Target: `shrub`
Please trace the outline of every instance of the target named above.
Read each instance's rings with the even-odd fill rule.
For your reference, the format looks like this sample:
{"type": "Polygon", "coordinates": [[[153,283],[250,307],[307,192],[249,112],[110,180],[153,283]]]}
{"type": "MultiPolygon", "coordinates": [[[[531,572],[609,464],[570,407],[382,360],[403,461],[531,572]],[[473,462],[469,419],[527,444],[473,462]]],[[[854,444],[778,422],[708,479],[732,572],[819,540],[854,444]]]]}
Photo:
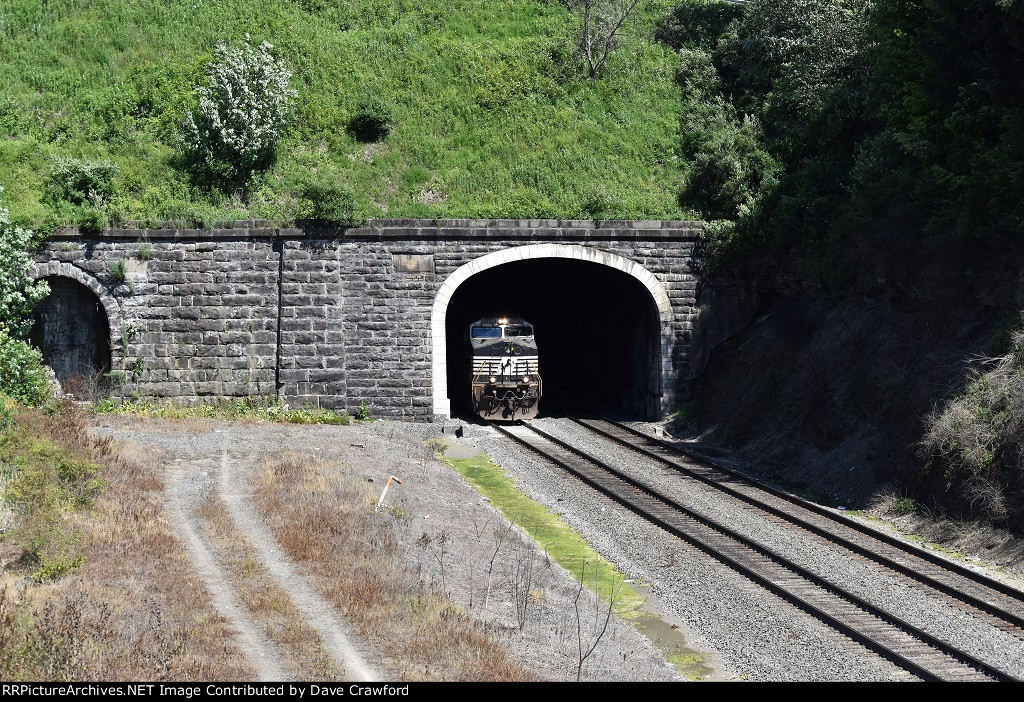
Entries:
{"type": "Polygon", "coordinates": [[[1012,334],[1010,353],[997,360],[992,368],[976,377],[962,392],[929,417],[922,445],[925,460],[941,474],[951,497],[971,512],[1016,530],[1024,529],[1024,402],[1024,330],[1012,334]]]}
{"type": "Polygon", "coordinates": [[[31,275],[33,264],[28,252],[32,239],[32,232],[15,226],[10,222],[8,210],[0,204],[0,331],[13,338],[24,338],[31,326],[29,315],[33,305],[49,293],[48,285],[43,281],[34,281],[31,275]]]}
{"type": "Polygon", "coordinates": [[[78,223],[79,228],[81,232],[89,234],[98,234],[104,230],[109,222],[104,212],[98,209],[88,209],[81,214],[78,223]]]}
{"type": "Polygon", "coordinates": [[[197,88],[198,108],[184,119],[181,130],[181,146],[194,167],[209,176],[225,178],[238,185],[246,183],[253,172],[265,169],[273,160],[277,144],[288,122],[297,92],[289,87],[291,75],[283,63],[274,59],[271,53],[273,46],[265,42],[253,48],[247,35],[244,45],[234,49],[222,41],[214,50],[215,60],[206,68],[210,84],[197,88]]]}
{"type": "Polygon", "coordinates": [[[770,190],[778,176],[779,165],[762,146],[762,132],[758,120],[750,115],[740,116],[730,102],[723,97],[721,82],[708,51],[683,48],[679,53],[681,61],[676,77],[683,90],[683,110],[680,145],[683,154],[691,163],[686,169],[686,183],[680,197],[680,203],[698,209],[706,219],[731,220],[755,208],[758,199],[764,191],[770,190]]]}
{"type": "Polygon", "coordinates": [[[309,201],[308,213],[311,217],[349,226],[356,223],[355,213],[356,209],[354,192],[348,187],[335,181],[317,177],[308,180],[300,186],[300,193],[303,198],[309,201]]]}
{"type": "Polygon", "coordinates": [[[721,0],[693,0],[679,4],[660,20],[654,32],[654,40],[664,43],[677,50],[684,46],[693,46],[705,48],[713,47],[731,22],[742,16],[744,9],[742,5],[721,0]]]}
{"type": "Polygon", "coordinates": [[[353,137],[363,142],[377,142],[384,138],[392,129],[394,120],[392,110],[384,103],[375,99],[362,101],[358,106],[354,114],[348,123],[347,130],[353,137]]]}
{"type": "Polygon", "coordinates": [[[76,205],[92,204],[94,206],[101,206],[114,193],[114,178],[117,172],[116,166],[111,161],[95,161],[87,159],[67,158],[58,158],[51,168],[47,187],[50,195],[56,199],[70,202],[76,205]]]}
{"type": "Polygon", "coordinates": [[[26,405],[35,406],[43,404],[49,396],[50,379],[43,364],[41,354],[26,342],[8,335],[6,331],[0,328],[0,392],[26,405]]]}

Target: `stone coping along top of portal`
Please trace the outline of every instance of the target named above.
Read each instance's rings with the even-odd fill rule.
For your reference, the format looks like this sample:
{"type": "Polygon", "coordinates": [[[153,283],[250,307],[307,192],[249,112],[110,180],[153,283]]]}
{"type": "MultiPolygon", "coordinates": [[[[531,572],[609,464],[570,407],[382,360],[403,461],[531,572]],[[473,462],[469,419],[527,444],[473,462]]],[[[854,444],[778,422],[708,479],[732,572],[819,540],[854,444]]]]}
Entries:
{"type": "Polygon", "coordinates": [[[156,223],[128,222],[96,232],[82,232],[75,228],[58,229],[51,238],[63,239],[112,240],[224,240],[277,238],[323,240],[452,240],[456,239],[571,240],[682,240],[698,238],[704,228],[704,222],[680,220],[569,220],[547,219],[371,219],[361,226],[346,227],[315,220],[300,220],[290,225],[264,220],[242,220],[211,223],[208,227],[185,221],[169,221],[156,223]]]}

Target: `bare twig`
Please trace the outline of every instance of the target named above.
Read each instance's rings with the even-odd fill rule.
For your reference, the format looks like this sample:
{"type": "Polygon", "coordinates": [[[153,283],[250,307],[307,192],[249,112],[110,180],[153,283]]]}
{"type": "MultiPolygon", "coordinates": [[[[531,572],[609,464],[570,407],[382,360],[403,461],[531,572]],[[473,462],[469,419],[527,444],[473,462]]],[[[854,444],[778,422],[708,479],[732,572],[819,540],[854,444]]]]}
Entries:
{"type": "Polygon", "coordinates": [[[511,581],[513,602],[515,608],[518,627],[521,631],[526,623],[532,595],[532,589],[537,557],[537,553],[532,544],[521,540],[512,559],[512,577],[511,581]]]}
{"type": "Polygon", "coordinates": [[[483,603],[482,607],[486,608],[489,597],[491,587],[494,564],[503,544],[513,531],[515,523],[513,519],[506,527],[495,530],[496,544],[488,565],[487,578],[487,584],[483,603]]]}
{"type": "Polygon", "coordinates": [[[437,540],[439,547],[439,554],[435,555],[435,559],[438,561],[440,569],[440,573],[442,584],[442,592],[447,595],[446,577],[445,568],[445,557],[447,552],[446,548],[449,538],[446,531],[442,531],[437,540]]]}
{"type": "MultiPolygon", "coordinates": [[[[623,581],[615,582],[615,576],[613,571],[609,581],[609,593],[607,607],[604,612],[603,621],[598,620],[600,627],[596,632],[594,640],[584,652],[582,619],[580,614],[579,601],[583,590],[587,563],[584,562],[580,576],[580,584],[574,599],[574,608],[576,616],[576,628],[578,651],[578,663],[576,681],[579,682],[581,678],[583,665],[592,654],[607,631],[614,605],[621,590],[623,581]]],[[[597,614],[599,619],[601,614],[599,598],[600,580],[598,571],[597,579],[598,599],[598,605],[597,614]]]]}

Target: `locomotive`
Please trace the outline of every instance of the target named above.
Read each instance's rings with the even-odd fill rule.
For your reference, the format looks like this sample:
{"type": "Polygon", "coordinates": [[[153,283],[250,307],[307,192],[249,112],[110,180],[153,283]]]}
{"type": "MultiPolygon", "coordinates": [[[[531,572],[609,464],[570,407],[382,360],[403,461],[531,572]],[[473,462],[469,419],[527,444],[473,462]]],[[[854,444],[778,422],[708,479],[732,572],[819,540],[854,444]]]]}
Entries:
{"type": "Polygon", "coordinates": [[[521,318],[497,317],[480,319],[470,325],[468,332],[472,367],[472,405],[480,417],[487,420],[506,420],[531,419],[537,416],[539,399],[542,393],[542,383],[539,374],[538,353],[533,326],[521,318]]]}

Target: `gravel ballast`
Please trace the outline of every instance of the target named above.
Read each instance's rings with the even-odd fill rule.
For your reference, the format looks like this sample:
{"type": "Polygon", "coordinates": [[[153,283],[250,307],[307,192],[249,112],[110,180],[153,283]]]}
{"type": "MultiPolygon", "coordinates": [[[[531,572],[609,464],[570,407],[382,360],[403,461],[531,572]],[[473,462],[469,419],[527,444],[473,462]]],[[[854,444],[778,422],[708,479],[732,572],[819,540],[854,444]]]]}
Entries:
{"type": "Polygon", "coordinates": [[[567,419],[537,420],[537,427],[573,445],[587,447],[588,451],[681,504],[739,532],[744,536],[783,554],[820,577],[832,579],[850,592],[867,600],[879,608],[980,659],[996,663],[1001,669],[1018,677],[1024,677],[1024,662],[1021,639],[1006,631],[993,626],[991,620],[966,611],[931,590],[875,566],[806,532],[779,521],[714,489],[682,476],[661,464],[596,435],[567,419]]]}

